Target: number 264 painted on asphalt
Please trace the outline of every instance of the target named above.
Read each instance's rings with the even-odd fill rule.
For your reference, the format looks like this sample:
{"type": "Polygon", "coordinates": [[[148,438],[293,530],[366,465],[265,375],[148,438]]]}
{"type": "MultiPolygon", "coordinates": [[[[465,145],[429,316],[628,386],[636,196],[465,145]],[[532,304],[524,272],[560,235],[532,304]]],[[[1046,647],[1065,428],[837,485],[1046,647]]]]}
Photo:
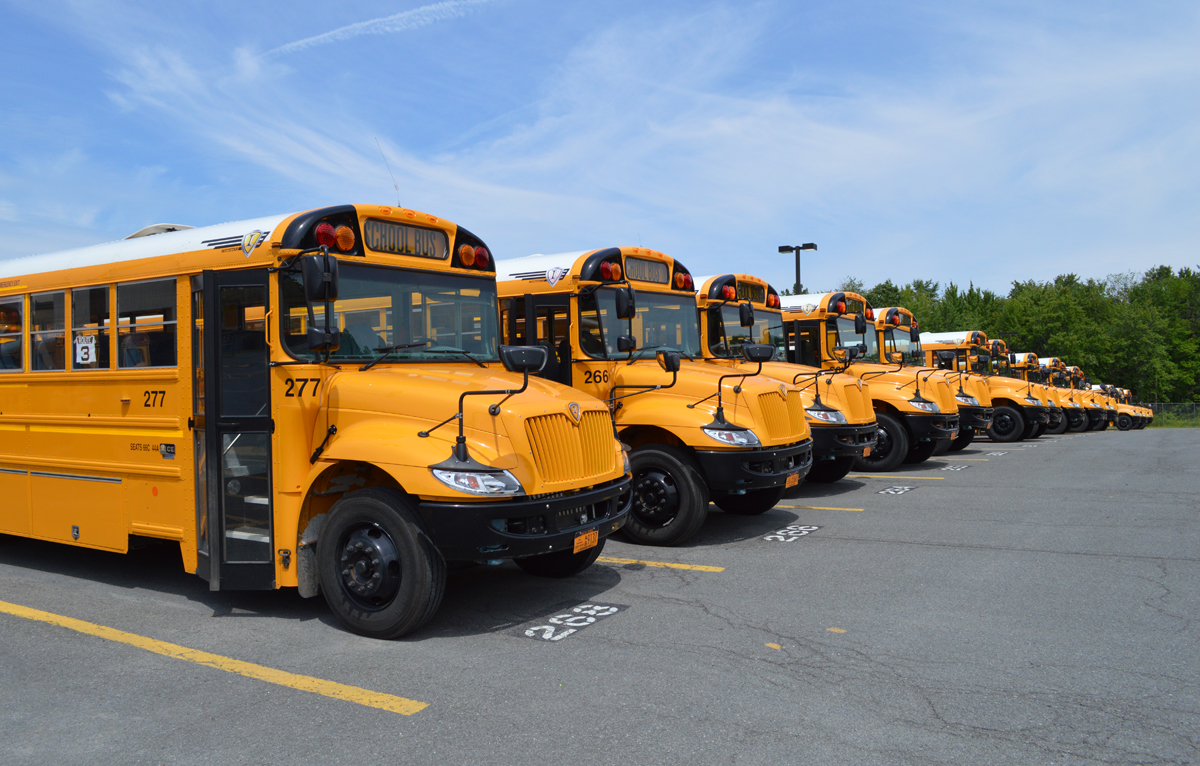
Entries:
{"type": "Polygon", "coordinates": [[[821,527],[808,525],[791,525],[783,529],[778,530],[772,534],[765,536],[764,540],[770,541],[791,542],[799,539],[819,529],[821,527]]]}

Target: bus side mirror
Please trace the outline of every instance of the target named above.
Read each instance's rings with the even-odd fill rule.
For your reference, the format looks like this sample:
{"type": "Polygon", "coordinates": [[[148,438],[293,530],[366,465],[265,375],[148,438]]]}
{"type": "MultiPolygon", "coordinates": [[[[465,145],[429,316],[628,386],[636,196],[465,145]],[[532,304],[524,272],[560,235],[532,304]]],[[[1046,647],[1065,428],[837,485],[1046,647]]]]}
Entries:
{"type": "Polygon", "coordinates": [[[547,349],[541,346],[517,346],[503,345],[499,350],[501,360],[507,370],[511,372],[536,373],[541,371],[546,365],[548,358],[547,349]]]}
{"type": "Polygon", "coordinates": [[[862,314],[856,314],[854,320],[855,334],[861,335],[865,335],[867,330],[866,321],[862,314]]]}
{"type": "Polygon", "coordinates": [[[744,344],[741,346],[742,354],[746,360],[753,363],[761,363],[771,361],[774,357],[777,350],[775,346],[768,344],[744,344]]]}
{"type": "Polygon", "coordinates": [[[1016,364],[1016,354],[1011,352],[1008,356],[1010,365],[1011,364],[1016,364]]]}
{"type": "Polygon", "coordinates": [[[753,305],[747,302],[739,305],[739,315],[740,325],[743,327],[752,327],[755,322],[753,305]]]}
{"type": "Polygon", "coordinates": [[[967,359],[969,364],[973,365],[978,363],[979,359],[978,355],[969,355],[967,359]]]}
{"type": "Polygon", "coordinates": [[[955,357],[955,352],[952,350],[946,349],[936,351],[939,360],[948,362],[953,360],[955,357]]]}
{"type": "Polygon", "coordinates": [[[865,357],[868,351],[868,349],[865,343],[859,343],[856,347],[857,353],[854,358],[861,357],[865,357]]]}
{"type": "Polygon", "coordinates": [[[916,327],[912,327],[910,330],[910,342],[914,343],[918,343],[920,340],[920,330],[916,327]]]}
{"type": "Polygon", "coordinates": [[[323,351],[327,349],[331,352],[337,350],[340,346],[340,330],[328,328],[323,329],[315,327],[310,324],[307,329],[306,336],[307,344],[310,351],[323,351]]]}
{"type": "Polygon", "coordinates": [[[634,318],[636,311],[636,303],[633,290],[629,287],[617,288],[615,296],[617,318],[625,320],[634,318]]]}
{"type": "Polygon", "coordinates": [[[681,355],[679,351],[671,349],[664,349],[657,352],[656,357],[657,361],[664,371],[672,373],[677,373],[681,366],[681,355]]]}
{"type": "Polygon", "coordinates": [[[304,256],[300,259],[304,286],[307,300],[315,303],[336,301],[338,297],[338,262],[335,256],[321,254],[304,256]]]}
{"type": "Polygon", "coordinates": [[[621,353],[631,352],[636,350],[636,340],[633,336],[627,335],[617,336],[617,350],[621,353]]]}
{"type": "Polygon", "coordinates": [[[888,354],[888,358],[891,363],[896,364],[901,364],[904,359],[904,353],[897,351],[893,351],[888,354]]]}

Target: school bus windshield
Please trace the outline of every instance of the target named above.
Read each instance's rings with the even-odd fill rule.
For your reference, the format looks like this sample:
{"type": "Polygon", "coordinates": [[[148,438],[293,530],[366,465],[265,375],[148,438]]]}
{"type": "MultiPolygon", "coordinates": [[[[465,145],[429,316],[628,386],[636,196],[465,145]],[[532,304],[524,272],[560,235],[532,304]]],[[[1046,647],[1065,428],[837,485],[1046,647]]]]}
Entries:
{"type": "Polygon", "coordinates": [[[693,358],[700,355],[698,316],[693,295],[664,294],[638,291],[636,295],[636,316],[628,322],[617,319],[615,291],[611,288],[602,288],[580,294],[579,303],[580,323],[580,346],[589,356],[606,359],[623,358],[627,355],[617,352],[617,337],[627,333],[635,338],[638,349],[658,348],[679,350],[683,354],[693,358]]]}
{"type": "MultiPolygon", "coordinates": [[[[331,360],[369,361],[387,353],[390,347],[415,344],[389,352],[387,361],[467,361],[465,354],[481,362],[498,361],[498,318],[496,285],[492,280],[457,275],[342,262],[339,266],[339,298],[333,305],[333,326],[341,330],[340,347],[330,355],[331,360]]],[[[313,353],[307,348],[306,331],[311,320],[316,328],[324,327],[324,304],[315,304],[310,318],[299,271],[280,272],[280,283],[285,321],[283,337],[289,352],[297,358],[312,359],[313,353]]]]}
{"type": "Polygon", "coordinates": [[[865,344],[866,352],[860,358],[866,361],[878,361],[879,357],[875,331],[869,327],[868,332],[863,335],[855,334],[854,321],[852,317],[839,317],[829,320],[829,335],[828,341],[830,347],[841,346],[847,347],[865,344]]]}
{"type": "Polygon", "coordinates": [[[885,355],[894,352],[901,352],[904,356],[903,365],[908,366],[925,366],[924,355],[919,340],[915,342],[911,340],[910,328],[905,327],[890,327],[885,330],[885,355]]]}
{"type": "Polygon", "coordinates": [[[726,303],[717,310],[707,312],[709,324],[709,348],[714,357],[741,358],[743,344],[767,344],[776,347],[775,360],[782,361],[786,359],[786,341],[781,314],[777,312],[766,312],[760,309],[756,310],[755,323],[750,327],[742,327],[740,323],[740,310],[738,304],[726,303]]]}

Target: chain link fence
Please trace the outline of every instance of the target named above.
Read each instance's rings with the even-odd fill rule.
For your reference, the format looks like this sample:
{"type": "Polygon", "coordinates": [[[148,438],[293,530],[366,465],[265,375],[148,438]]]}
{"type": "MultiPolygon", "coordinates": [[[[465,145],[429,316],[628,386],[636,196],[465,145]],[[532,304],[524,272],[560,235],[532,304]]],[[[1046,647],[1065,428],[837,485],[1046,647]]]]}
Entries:
{"type": "Polygon", "coordinates": [[[1196,403],[1150,403],[1149,406],[1154,414],[1154,422],[1148,427],[1200,427],[1200,416],[1198,416],[1198,407],[1196,403]]]}

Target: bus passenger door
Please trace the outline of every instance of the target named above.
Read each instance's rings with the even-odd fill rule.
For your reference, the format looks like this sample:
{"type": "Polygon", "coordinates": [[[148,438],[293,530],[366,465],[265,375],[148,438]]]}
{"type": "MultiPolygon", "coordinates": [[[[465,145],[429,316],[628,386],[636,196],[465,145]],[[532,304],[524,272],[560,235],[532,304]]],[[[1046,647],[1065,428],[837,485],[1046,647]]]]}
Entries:
{"type": "Polygon", "coordinates": [[[193,281],[194,432],[197,516],[198,574],[210,583],[210,590],[258,590],[275,588],[271,468],[271,439],[274,428],[270,410],[269,357],[267,341],[269,294],[266,270],[205,272],[193,281]]]}
{"type": "Polygon", "coordinates": [[[515,335],[517,344],[540,346],[546,349],[548,356],[546,365],[539,376],[570,386],[572,380],[571,369],[570,316],[570,295],[528,295],[524,297],[524,306],[520,307],[521,299],[515,301],[515,335]]]}

